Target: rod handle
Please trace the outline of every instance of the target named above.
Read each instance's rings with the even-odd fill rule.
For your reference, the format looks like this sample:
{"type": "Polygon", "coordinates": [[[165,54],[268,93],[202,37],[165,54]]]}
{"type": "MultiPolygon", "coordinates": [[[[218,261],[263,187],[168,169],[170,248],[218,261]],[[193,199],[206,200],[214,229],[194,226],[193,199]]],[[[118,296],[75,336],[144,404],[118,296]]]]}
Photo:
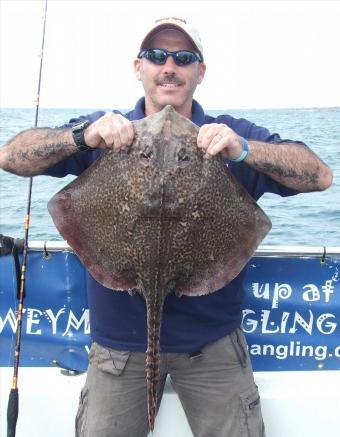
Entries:
{"type": "Polygon", "coordinates": [[[19,399],[18,388],[12,388],[10,392],[7,411],[7,437],[15,437],[16,433],[16,427],[18,416],[19,399]]]}

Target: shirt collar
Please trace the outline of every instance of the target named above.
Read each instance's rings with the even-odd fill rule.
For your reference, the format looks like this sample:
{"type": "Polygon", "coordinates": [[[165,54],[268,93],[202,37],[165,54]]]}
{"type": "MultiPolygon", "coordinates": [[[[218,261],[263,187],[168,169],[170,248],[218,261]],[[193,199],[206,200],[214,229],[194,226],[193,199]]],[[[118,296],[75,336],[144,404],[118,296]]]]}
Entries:
{"type": "MultiPolygon", "coordinates": [[[[205,120],[205,116],[204,111],[201,105],[195,100],[193,100],[192,105],[192,114],[191,121],[197,125],[197,126],[201,126],[204,124],[205,120]]],[[[145,99],[146,98],[142,97],[137,102],[135,106],[134,110],[133,110],[127,114],[126,114],[130,120],[139,120],[145,117],[145,99]]]]}

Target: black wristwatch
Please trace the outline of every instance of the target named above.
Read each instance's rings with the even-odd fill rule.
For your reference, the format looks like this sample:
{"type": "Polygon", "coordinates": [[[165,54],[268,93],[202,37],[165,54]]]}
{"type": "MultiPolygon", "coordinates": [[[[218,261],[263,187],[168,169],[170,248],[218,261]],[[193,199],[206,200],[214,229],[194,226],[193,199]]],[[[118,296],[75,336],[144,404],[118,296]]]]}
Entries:
{"type": "Polygon", "coordinates": [[[72,126],[71,128],[74,141],[76,145],[78,151],[87,151],[92,149],[91,147],[85,144],[84,133],[85,128],[89,126],[90,122],[89,120],[86,120],[79,122],[72,126]]]}

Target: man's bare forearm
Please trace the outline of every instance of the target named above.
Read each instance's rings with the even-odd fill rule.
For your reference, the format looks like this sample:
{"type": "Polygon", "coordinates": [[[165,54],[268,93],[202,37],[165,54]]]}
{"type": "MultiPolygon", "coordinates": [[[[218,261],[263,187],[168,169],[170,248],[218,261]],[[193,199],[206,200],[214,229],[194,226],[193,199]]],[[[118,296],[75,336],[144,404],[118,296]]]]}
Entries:
{"type": "MultiPolygon", "coordinates": [[[[324,190],[330,186],[332,182],[332,172],[328,166],[304,144],[291,142],[287,143],[275,144],[253,140],[249,140],[249,153],[243,161],[260,172],[269,176],[274,180],[285,186],[301,192],[320,191],[324,190]]],[[[244,147],[243,142],[236,132],[226,125],[221,123],[212,123],[201,126],[198,136],[197,143],[198,147],[202,149],[207,159],[219,153],[225,158],[235,160],[241,156],[244,147]]]]}
{"type": "Polygon", "coordinates": [[[245,161],[252,167],[259,171],[268,175],[273,179],[287,187],[295,189],[302,192],[319,191],[326,189],[332,184],[332,172],[326,164],[319,158],[307,147],[301,144],[292,143],[286,144],[277,144],[265,143],[257,141],[249,141],[250,152],[245,161]]]}
{"type": "Polygon", "coordinates": [[[42,173],[49,167],[74,154],[77,150],[75,143],[74,143],[71,129],[67,128],[33,128],[22,132],[6,143],[0,150],[0,168],[12,173],[22,176],[34,176],[42,173]]]}

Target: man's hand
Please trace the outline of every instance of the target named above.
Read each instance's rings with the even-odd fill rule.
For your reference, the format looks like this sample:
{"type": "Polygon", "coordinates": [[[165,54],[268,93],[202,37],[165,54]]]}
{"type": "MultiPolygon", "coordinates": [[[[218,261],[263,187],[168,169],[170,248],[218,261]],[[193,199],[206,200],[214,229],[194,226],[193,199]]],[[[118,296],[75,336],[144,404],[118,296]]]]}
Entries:
{"type": "MultiPolygon", "coordinates": [[[[265,174],[285,186],[301,192],[320,191],[324,190],[330,186],[332,182],[332,172],[327,165],[310,150],[306,145],[299,143],[281,143],[277,144],[264,142],[256,140],[248,140],[250,152],[245,159],[248,165],[260,172],[265,174]]],[[[230,159],[237,159],[241,154],[243,150],[242,142],[239,136],[231,129],[227,125],[214,123],[204,125],[200,128],[197,140],[198,147],[202,149],[207,159],[219,153],[224,157],[230,159]]]]}
{"type": "Polygon", "coordinates": [[[118,149],[131,145],[134,137],[134,130],[131,121],[119,114],[108,112],[85,129],[84,134],[85,143],[90,147],[96,148],[101,147],[106,147],[118,149]]]}
{"type": "Polygon", "coordinates": [[[205,124],[200,128],[197,140],[198,147],[202,149],[205,153],[205,158],[210,158],[219,153],[224,157],[230,159],[237,159],[241,154],[243,150],[243,146],[240,137],[231,129],[227,125],[223,124],[211,123],[213,124],[205,124]]]}

